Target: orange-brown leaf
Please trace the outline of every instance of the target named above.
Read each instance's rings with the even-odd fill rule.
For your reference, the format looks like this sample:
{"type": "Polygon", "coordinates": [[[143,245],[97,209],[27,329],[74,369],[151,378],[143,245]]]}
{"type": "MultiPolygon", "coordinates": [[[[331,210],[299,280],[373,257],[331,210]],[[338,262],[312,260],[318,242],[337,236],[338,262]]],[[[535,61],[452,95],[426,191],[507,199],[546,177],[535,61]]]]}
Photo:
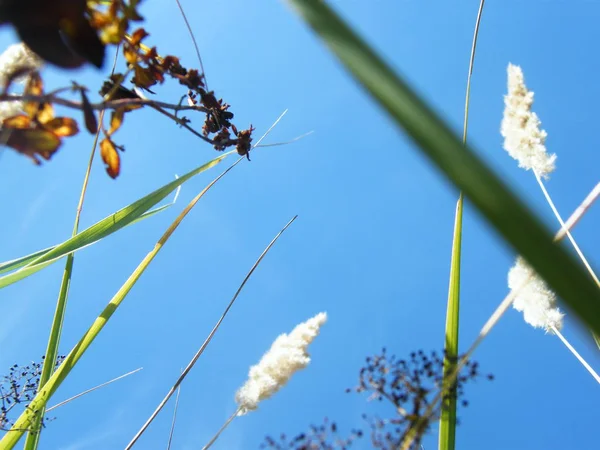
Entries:
{"type": "Polygon", "coordinates": [[[156,78],[150,69],[145,69],[137,65],[134,70],[134,77],[132,81],[135,85],[142,88],[147,89],[156,84],[157,82],[156,78]]]}
{"type": "Polygon", "coordinates": [[[136,46],[140,44],[143,39],[149,35],[143,28],[138,28],[138,29],[134,31],[130,39],[131,45],[136,46]]]}
{"type": "Polygon", "coordinates": [[[122,124],[124,118],[125,110],[124,108],[120,108],[112,112],[111,117],[110,128],[108,132],[109,135],[111,135],[116,131],[119,129],[122,124]]]}
{"type": "MultiPolygon", "coordinates": [[[[36,118],[39,122],[44,123],[50,120],[54,117],[54,113],[52,105],[48,103],[26,102],[23,107],[24,112],[32,118],[36,118]]],[[[39,72],[33,72],[30,76],[24,91],[24,94],[29,95],[34,95],[38,96],[43,95],[43,82],[39,72]]]]}
{"type": "Polygon", "coordinates": [[[123,47],[123,54],[126,60],[129,64],[135,64],[138,60],[138,56],[136,51],[131,46],[127,45],[123,47]]]}
{"type": "Polygon", "coordinates": [[[46,123],[50,121],[54,118],[54,111],[52,105],[49,103],[43,103],[39,104],[35,104],[37,107],[37,112],[34,117],[42,124],[46,123]]]}
{"type": "Polygon", "coordinates": [[[106,165],[106,170],[109,176],[114,179],[119,175],[120,169],[120,158],[117,150],[113,142],[110,139],[106,138],[100,142],[101,156],[103,161],[106,165]]]}
{"type": "Polygon", "coordinates": [[[39,73],[40,72],[33,72],[29,78],[25,88],[24,93],[30,95],[43,95],[43,82],[39,73]]]}
{"type": "Polygon", "coordinates": [[[66,117],[57,117],[43,124],[44,128],[52,132],[59,137],[72,136],[78,133],[79,130],[76,122],[74,119],[66,117]]]}
{"type": "Polygon", "coordinates": [[[31,118],[25,115],[19,115],[7,118],[2,121],[2,128],[14,128],[25,129],[30,128],[32,122],[31,118]]]}
{"type": "Polygon", "coordinates": [[[49,130],[39,129],[5,129],[5,132],[9,134],[5,144],[18,152],[30,158],[36,164],[40,164],[39,156],[47,160],[57,151],[61,144],[61,139],[49,130]]]}

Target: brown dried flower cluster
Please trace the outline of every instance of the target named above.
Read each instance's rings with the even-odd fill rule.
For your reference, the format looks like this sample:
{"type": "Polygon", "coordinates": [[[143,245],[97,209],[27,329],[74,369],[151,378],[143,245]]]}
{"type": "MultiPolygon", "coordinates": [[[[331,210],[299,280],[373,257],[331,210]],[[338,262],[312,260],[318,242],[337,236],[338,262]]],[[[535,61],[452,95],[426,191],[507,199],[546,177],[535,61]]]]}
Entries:
{"type": "Polygon", "coordinates": [[[8,146],[32,159],[38,165],[42,159],[50,159],[61,146],[63,138],[78,133],[77,121],[68,117],[54,118],[51,105],[56,104],[82,111],[86,127],[91,134],[98,131],[97,110],[113,109],[108,130],[100,123],[100,131],[103,135],[100,145],[102,159],[110,176],[115,179],[121,171],[121,152],[125,147],[116,143],[113,136],[123,123],[125,114],[143,108],[153,108],[219,150],[234,148],[239,154],[248,156],[251,147],[253,126],[239,132],[231,121],[234,116],[229,110],[229,105],[206,88],[205,77],[199,70],[184,68],[178,57],[171,55],[161,56],[155,47],[149,47],[142,42],[150,35],[144,28],[139,27],[132,31],[133,23],[144,21],[137,9],[140,0],[113,0],[109,2],[56,0],[50,12],[46,6],[50,3],[37,0],[23,0],[19,2],[0,0],[0,24],[12,24],[26,44],[44,60],[64,68],[79,67],[87,61],[99,67],[103,66],[105,45],[120,45],[127,67],[123,74],[112,74],[100,89],[103,100],[99,105],[90,103],[85,93],[87,88],[76,85],[45,94],[40,75],[34,73],[35,86],[28,85],[23,95],[9,95],[11,82],[23,69],[14,67],[15,76],[9,76],[0,97],[0,102],[22,102],[26,114],[5,118],[1,122],[0,144],[8,146]],[[142,92],[154,94],[152,87],[165,83],[167,77],[174,80],[187,89],[179,102],[166,103],[147,99],[142,92]],[[181,109],[199,112],[205,116],[200,132],[190,126],[191,119],[176,116],[181,109]],[[57,95],[69,90],[81,96],[81,102],[72,102],[57,95]],[[122,86],[129,76],[134,90],[122,86]],[[39,30],[39,35],[47,38],[36,37],[32,30],[39,30]],[[187,96],[188,106],[180,104],[187,96]],[[56,35],[65,39],[49,39],[56,35]]]}

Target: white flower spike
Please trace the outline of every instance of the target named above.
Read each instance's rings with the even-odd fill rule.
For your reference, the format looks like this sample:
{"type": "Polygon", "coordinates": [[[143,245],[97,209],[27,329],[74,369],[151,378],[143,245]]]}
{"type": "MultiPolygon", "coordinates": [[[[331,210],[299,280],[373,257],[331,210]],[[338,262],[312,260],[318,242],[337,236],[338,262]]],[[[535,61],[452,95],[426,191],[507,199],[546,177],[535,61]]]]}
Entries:
{"type": "MultiPolygon", "coordinates": [[[[43,61],[22,43],[10,45],[0,56],[0,86],[3,86],[11,75],[17,71],[26,68],[36,69],[41,67],[43,61]]],[[[10,102],[0,102],[0,122],[5,119],[21,113],[22,106],[22,102],[16,101],[10,102]]]]}
{"type": "Polygon", "coordinates": [[[273,395],[286,384],[294,373],[306,367],[310,363],[310,358],[307,352],[308,345],[312,342],[319,333],[321,327],[327,320],[327,313],[320,313],[307,321],[296,326],[290,334],[282,334],[275,340],[270,349],[262,358],[259,363],[250,369],[248,380],[237,392],[235,398],[239,408],[239,416],[251,411],[257,409],[259,403],[273,395]]]}
{"type": "Polygon", "coordinates": [[[511,290],[519,288],[528,277],[533,276],[520,290],[513,303],[513,307],[518,311],[523,312],[525,321],[534,327],[540,327],[548,331],[554,329],[561,330],[564,316],[556,306],[556,296],[526,262],[523,258],[518,257],[515,264],[510,270],[508,276],[508,286],[511,290]]]}
{"type": "Polygon", "coordinates": [[[532,170],[539,176],[545,178],[555,169],[556,154],[547,154],[545,143],[547,135],[545,131],[540,129],[541,123],[538,117],[532,110],[534,93],[527,90],[521,68],[509,63],[508,70],[508,95],[504,97],[505,108],[501,128],[501,133],[504,138],[504,147],[511,157],[518,161],[520,167],[528,170],[532,170]]]}

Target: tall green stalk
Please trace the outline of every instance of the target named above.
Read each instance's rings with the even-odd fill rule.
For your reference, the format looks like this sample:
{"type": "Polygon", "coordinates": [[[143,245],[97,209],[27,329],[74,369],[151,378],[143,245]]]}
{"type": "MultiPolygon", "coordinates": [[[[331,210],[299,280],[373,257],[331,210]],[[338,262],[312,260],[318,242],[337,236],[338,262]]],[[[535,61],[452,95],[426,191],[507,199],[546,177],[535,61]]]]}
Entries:
{"type": "MultiPolygon", "coordinates": [[[[446,320],[445,339],[444,382],[448,376],[454,372],[456,363],[458,359],[459,328],[460,292],[461,252],[462,240],[463,198],[462,191],[458,199],[456,208],[452,252],[446,320]]],[[[439,428],[438,450],[454,450],[456,439],[457,411],[457,402],[456,389],[452,387],[447,398],[443,400],[439,428]]],[[[476,21],[471,50],[465,98],[465,103],[462,144],[466,146],[468,127],[470,91],[479,28],[485,0],[481,0],[476,21]]]]}
{"type": "MultiPolygon", "coordinates": [[[[453,242],[451,258],[451,266],[446,318],[444,373],[444,379],[453,372],[458,358],[459,326],[460,292],[460,273],[462,233],[463,203],[463,197],[461,192],[456,207],[453,242]]],[[[456,414],[457,403],[456,398],[456,391],[454,387],[443,401],[439,427],[439,437],[438,446],[439,450],[454,450],[455,446],[456,414]]]]}
{"type": "MultiPolygon", "coordinates": [[[[74,262],[74,253],[70,253],[67,257],[59,291],[56,307],[51,327],[41,375],[38,384],[38,391],[42,389],[49,379],[55,368],[58,356],[58,352],[69,292],[74,262]]],[[[101,128],[98,128],[94,138],[93,144],[86,170],[78,204],[71,238],[78,234],[80,218],[93,162],[101,128]]],[[[43,418],[45,414],[45,405],[37,411],[36,416],[28,432],[23,450],[37,450],[41,433],[43,418]]],[[[99,116],[99,123],[102,123],[104,113],[103,109],[99,116]]]]}

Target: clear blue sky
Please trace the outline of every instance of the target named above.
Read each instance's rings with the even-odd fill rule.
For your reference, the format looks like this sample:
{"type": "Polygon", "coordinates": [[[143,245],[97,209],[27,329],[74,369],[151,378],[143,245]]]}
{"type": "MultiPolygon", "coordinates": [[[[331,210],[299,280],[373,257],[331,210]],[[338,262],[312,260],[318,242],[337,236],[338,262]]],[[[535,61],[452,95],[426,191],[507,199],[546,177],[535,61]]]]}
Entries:
{"type": "MultiPolygon", "coordinates": [[[[238,125],[254,124],[258,137],[286,107],[291,110],[267,141],[284,141],[311,130],[316,133],[293,145],[257,150],[206,196],[173,236],[51,403],[142,365],[144,371],[60,409],[43,434],[41,449],[84,450],[123,448],[159,402],[212,327],[253,262],[279,229],[296,213],[299,217],[260,266],[215,338],[183,386],[173,449],[199,449],[235,409],[234,393],[275,337],[323,310],[330,318],[312,348],[312,364],[258,411],[236,420],[213,448],[220,449],[258,448],[264,434],[299,433],[326,416],[339,423],[342,433],[363,424],[360,413],[375,411],[362,397],[343,393],[355,383],[364,358],[386,346],[399,357],[417,349],[442,349],[454,208],[457,194],[379,110],[283,2],[233,0],[221,2],[182,0],[199,43],[210,87],[231,104],[238,125]]],[[[598,181],[598,130],[600,7],[598,0],[486,2],[472,87],[470,139],[480,153],[556,230],[556,225],[531,173],[522,172],[503,150],[499,133],[508,62],[522,66],[528,86],[536,93],[535,109],[549,134],[548,149],[558,154],[557,169],[547,185],[560,211],[567,217],[598,181]]],[[[458,449],[597,449],[596,418],[600,389],[557,339],[525,324],[520,314],[511,309],[476,353],[483,370],[495,374],[496,380],[467,386],[468,408],[459,411],[458,449]]],[[[336,0],[333,4],[457,129],[461,129],[466,73],[478,1],[336,0]]],[[[0,160],[3,219],[0,225],[0,260],[9,260],[68,238],[92,141],[83,134],[70,140],[51,161],[40,168],[7,149],[0,160]]],[[[215,150],[152,111],[128,115],[116,138],[127,147],[119,180],[109,179],[97,157],[82,218],[84,228],[215,156],[215,150]]],[[[61,350],[65,355],[187,202],[222,169],[224,165],[185,184],[176,207],[123,231],[77,254],[61,350]]],[[[0,370],[40,358],[44,350],[64,264],[60,263],[0,292],[0,370]]],[[[506,276],[515,256],[466,205],[462,286],[461,349],[466,349],[507,291],[506,276]]],[[[180,55],[185,65],[196,66],[194,49],[174,1],[147,1],[140,7],[159,52],[180,55]]],[[[597,267],[600,211],[597,205],[575,230],[575,237],[597,267]]],[[[139,443],[139,449],[165,449],[173,404],[168,405],[139,443]]],[[[44,72],[48,87],[63,86],[74,78],[96,91],[104,75],[92,70],[65,73],[51,69],[44,72]]],[[[568,315],[563,332],[598,370],[600,358],[587,333],[568,315]]],[[[173,84],[159,90],[161,99],[175,103],[184,91],[173,84]]],[[[12,29],[0,29],[1,48],[15,40],[12,29]]],[[[424,440],[425,449],[437,448],[437,431],[424,440]]],[[[369,448],[366,438],[355,448],[369,448]]]]}

